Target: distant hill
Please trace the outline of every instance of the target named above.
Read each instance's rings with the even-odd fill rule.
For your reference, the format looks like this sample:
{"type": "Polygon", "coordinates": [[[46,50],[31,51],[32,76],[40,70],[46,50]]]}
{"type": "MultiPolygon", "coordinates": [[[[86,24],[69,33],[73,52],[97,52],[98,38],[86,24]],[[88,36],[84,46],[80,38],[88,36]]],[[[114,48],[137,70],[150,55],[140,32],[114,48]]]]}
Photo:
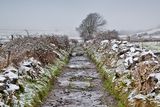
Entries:
{"type": "Polygon", "coordinates": [[[138,32],[141,32],[139,31],[133,31],[125,30],[121,30],[117,32],[119,32],[119,35],[127,35],[134,34],[138,32]]]}
{"type": "Polygon", "coordinates": [[[154,35],[152,36],[156,35],[160,35],[160,27],[155,28],[151,29],[141,32],[139,32],[133,35],[138,35],[136,36],[141,35],[154,35]]]}
{"type": "Polygon", "coordinates": [[[160,41],[160,26],[158,26],[158,27],[150,29],[144,31],[140,31],[137,33],[135,33],[131,32],[130,34],[128,33],[121,35],[118,36],[122,37],[123,40],[128,39],[130,39],[132,41],[140,41],[138,40],[145,41],[160,41]]]}

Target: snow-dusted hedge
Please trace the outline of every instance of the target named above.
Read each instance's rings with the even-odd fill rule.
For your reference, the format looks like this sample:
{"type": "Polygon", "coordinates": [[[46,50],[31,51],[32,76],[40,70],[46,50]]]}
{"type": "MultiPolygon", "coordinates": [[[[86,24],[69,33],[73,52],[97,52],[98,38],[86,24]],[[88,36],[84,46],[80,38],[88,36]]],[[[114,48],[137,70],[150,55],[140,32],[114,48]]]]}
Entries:
{"type": "Polygon", "coordinates": [[[44,98],[48,93],[53,83],[53,79],[56,78],[57,75],[62,67],[64,66],[68,59],[71,48],[70,48],[68,39],[65,37],[42,37],[38,38],[38,37],[34,38],[30,37],[26,37],[24,38],[18,38],[7,43],[2,47],[2,52],[1,50],[0,56],[5,56],[5,55],[8,50],[12,52],[11,53],[9,60],[9,65],[5,67],[1,66],[4,69],[1,69],[0,76],[0,107],[32,107],[36,106],[41,103],[44,98]]]}
{"type": "Polygon", "coordinates": [[[63,66],[65,63],[67,57],[63,59],[65,60],[59,60],[57,59],[56,65],[49,65],[48,67],[44,68],[42,67],[41,63],[33,58],[31,58],[22,62],[18,68],[16,68],[12,66],[6,67],[8,68],[3,69],[3,71],[0,75],[0,91],[1,99],[0,106],[9,107],[7,106],[20,107],[29,107],[37,105],[35,104],[40,104],[42,100],[48,92],[51,86],[51,82],[53,82],[52,80],[63,66]]]}
{"type": "Polygon", "coordinates": [[[126,42],[128,41],[124,41],[110,40],[112,41],[105,40],[101,41],[91,40],[86,42],[84,46],[91,57],[96,62],[99,69],[103,69],[107,75],[107,79],[111,82],[108,82],[112,91],[120,98],[122,102],[124,102],[126,106],[133,107],[151,107],[160,106],[160,63],[158,59],[151,50],[142,49],[137,45],[126,42]]]}

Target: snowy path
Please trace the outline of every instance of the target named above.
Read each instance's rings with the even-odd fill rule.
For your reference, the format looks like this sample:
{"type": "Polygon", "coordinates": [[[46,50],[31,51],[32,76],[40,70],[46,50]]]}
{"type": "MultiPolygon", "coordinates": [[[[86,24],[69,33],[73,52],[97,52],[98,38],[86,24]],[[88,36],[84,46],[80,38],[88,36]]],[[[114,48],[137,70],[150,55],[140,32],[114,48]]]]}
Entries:
{"type": "Polygon", "coordinates": [[[82,48],[80,47],[78,47],[74,49],[73,55],[71,58],[69,63],[58,78],[53,89],[50,93],[47,98],[43,103],[41,107],[117,107],[115,99],[108,93],[106,92],[102,86],[103,85],[98,73],[94,64],[89,61],[89,60],[83,52],[82,48]]]}

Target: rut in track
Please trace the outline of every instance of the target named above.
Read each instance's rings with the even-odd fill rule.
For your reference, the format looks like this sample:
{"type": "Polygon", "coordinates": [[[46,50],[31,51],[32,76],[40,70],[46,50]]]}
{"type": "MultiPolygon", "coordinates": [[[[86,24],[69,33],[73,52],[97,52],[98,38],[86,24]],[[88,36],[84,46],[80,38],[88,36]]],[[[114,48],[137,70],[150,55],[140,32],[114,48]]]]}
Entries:
{"type": "Polygon", "coordinates": [[[117,107],[117,103],[115,99],[105,90],[104,90],[102,82],[100,77],[96,69],[95,65],[91,62],[90,61],[84,53],[83,49],[80,47],[78,47],[74,49],[73,53],[68,65],[65,68],[61,74],[55,82],[54,88],[53,89],[48,96],[41,106],[42,107],[117,107]]]}

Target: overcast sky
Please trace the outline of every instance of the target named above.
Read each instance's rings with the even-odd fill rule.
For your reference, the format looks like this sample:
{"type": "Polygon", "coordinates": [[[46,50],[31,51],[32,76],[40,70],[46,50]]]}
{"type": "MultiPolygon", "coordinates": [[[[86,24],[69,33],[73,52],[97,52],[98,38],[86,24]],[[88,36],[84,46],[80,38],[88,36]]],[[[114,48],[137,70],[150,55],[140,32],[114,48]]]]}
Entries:
{"type": "Polygon", "coordinates": [[[107,21],[108,23],[106,27],[106,29],[126,30],[141,30],[151,28],[160,25],[160,0],[0,0],[0,29],[10,29],[14,30],[18,29],[41,30],[49,30],[53,32],[61,32],[67,34],[75,34],[75,27],[77,27],[86,16],[88,14],[93,12],[97,12],[101,14],[107,21]]]}

